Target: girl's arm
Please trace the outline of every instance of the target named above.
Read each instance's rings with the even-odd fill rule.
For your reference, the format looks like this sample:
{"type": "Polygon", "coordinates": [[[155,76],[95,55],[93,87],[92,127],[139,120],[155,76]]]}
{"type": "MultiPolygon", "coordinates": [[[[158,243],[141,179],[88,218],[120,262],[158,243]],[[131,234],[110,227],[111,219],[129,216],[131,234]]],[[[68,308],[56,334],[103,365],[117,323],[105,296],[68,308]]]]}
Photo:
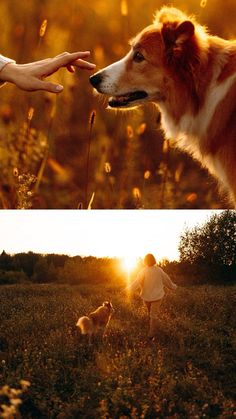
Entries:
{"type": "Polygon", "coordinates": [[[174,290],[178,287],[177,286],[164,271],[162,271],[162,275],[163,285],[168,288],[172,290],[174,290]]]}
{"type": "Polygon", "coordinates": [[[11,63],[15,63],[15,61],[11,59],[0,54],[0,72],[7,64],[11,63]]]}
{"type": "Polygon", "coordinates": [[[144,275],[142,270],[137,276],[135,280],[125,288],[126,292],[128,290],[133,291],[137,290],[141,285],[142,287],[142,283],[144,279],[144,275]]]}

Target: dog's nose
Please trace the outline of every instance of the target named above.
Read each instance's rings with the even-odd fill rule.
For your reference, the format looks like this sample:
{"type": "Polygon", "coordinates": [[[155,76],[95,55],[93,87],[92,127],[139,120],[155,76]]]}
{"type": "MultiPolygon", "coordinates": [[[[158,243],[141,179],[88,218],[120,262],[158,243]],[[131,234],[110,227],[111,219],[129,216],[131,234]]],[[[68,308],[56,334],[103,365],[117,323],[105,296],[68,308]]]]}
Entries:
{"type": "Polygon", "coordinates": [[[90,83],[91,83],[94,88],[95,86],[95,88],[99,86],[99,85],[102,81],[102,77],[101,72],[99,72],[91,76],[90,77],[90,83]]]}

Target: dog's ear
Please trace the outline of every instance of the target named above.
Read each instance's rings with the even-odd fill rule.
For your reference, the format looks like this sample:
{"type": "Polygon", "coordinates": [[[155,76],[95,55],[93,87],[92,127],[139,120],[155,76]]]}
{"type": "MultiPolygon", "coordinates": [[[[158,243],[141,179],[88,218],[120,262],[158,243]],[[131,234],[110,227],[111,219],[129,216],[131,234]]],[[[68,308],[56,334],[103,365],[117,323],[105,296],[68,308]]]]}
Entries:
{"type": "Polygon", "coordinates": [[[176,45],[180,45],[187,41],[187,40],[191,39],[194,34],[195,30],[194,26],[192,22],[187,20],[188,21],[185,21],[180,24],[179,25],[176,30],[176,45]]]}
{"type": "Polygon", "coordinates": [[[107,301],[106,300],[103,304],[103,306],[108,307],[106,308],[112,309],[113,307],[111,302],[107,301]]]}
{"type": "Polygon", "coordinates": [[[187,20],[182,22],[177,26],[172,24],[168,25],[169,24],[164,24],[161,31],[163,39],[168,55],[174,58],[178,58],[182,56],[186,52],[188,47],[189,47],[189,43],[194,35],[195,31],[194,25],[191,21],[187,20]]]}

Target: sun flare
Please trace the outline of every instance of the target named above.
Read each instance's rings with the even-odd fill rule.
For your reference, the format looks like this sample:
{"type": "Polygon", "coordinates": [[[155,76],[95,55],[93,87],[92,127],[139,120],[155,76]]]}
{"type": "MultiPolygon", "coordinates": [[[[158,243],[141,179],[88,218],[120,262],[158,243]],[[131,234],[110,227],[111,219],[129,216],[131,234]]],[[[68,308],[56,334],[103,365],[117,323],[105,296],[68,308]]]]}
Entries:
{"type": "Polygon", "coordinates": [[[136,266],[138,262],[138,260],[137,256],[129,255],[126,256],[121,259],[122,267],[126,272],[130,273],[136,266]]]}

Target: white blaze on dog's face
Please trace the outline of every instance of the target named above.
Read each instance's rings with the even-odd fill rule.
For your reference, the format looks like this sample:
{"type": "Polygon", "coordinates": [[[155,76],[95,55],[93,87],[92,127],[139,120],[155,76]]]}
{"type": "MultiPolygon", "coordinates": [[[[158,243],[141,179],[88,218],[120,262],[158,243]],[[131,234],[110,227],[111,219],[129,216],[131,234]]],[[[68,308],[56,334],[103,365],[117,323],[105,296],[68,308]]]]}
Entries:
{"type": "Polygon", "coordinates": [[[112,64],[100,71],[90,78],[92,85],[96,88],[98,92],[111,96],[109,100],[109,107],[116,108],[132,107],[147,101],[159,102],[165,100],[165,75],[163,63],[164,57],[164,44],[161,33],[156,26],[152,25],[143,30],[132,42],[130,52],[121,60],[112,64]]]}

